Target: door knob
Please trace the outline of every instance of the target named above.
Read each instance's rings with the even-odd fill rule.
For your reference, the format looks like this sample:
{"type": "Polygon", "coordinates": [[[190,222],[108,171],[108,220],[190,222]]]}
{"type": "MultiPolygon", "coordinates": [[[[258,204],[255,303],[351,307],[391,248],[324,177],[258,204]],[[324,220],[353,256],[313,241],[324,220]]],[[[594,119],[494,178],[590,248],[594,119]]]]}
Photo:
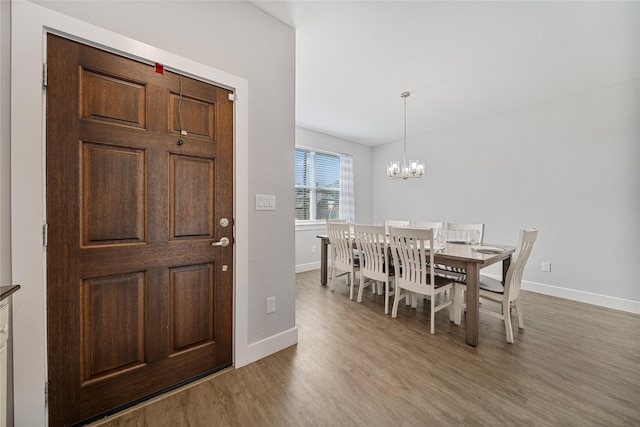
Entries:
{"type": "Polygon", "coordinates": [[[220,246],[224,247],[228,246],[230,242],[228,238],[227,237],[223,237],[217,242],[213,242],[212,241],[211,246],[220,246]]]}

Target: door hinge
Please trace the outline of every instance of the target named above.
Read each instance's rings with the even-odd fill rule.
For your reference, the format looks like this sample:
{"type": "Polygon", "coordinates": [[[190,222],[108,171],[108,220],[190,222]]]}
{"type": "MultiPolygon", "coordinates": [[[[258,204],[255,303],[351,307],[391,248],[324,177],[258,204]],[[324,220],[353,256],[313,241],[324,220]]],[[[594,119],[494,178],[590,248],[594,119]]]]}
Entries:
{"type": "Polygon", "coordinates": [[[48,68],[47,63],[43,63],[43,79],[42,86],[45,90],[47,88],[48,82],[48,68]]]}
{"type": "Polygon", "coordinates": [[[43,225],[42,233],[43,235],[43,246],[46,247],[48,246],[48,224],[46,223],[44,224],[43,225]]]}
{"type": "Polygon", "coordinates": [[[49,382],[47,381],[44,386],[44,399],[45,407],[47,407],[49,402],[49,382]]]}

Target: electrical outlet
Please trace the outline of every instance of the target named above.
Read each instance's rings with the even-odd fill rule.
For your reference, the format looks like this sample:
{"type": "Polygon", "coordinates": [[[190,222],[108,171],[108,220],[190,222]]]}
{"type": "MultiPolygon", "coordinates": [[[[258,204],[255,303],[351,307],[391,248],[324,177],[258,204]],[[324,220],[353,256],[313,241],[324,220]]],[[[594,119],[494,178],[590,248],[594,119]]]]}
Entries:
{"type": "Polygon", "coordinates": [[[274,297],[270,297],[266,299],[266,313],[268,314],[272,313],[276,311],[276,298],[274,297]]]}
{"type": "Polygon", "coordinates": [[[311,248],[311,252],[314,253],[316,253],[316,247],[314,244],[311,248]]]}
{"type": "Polygon", "coordinates": [[[551,263],[546,261],[543,261],[542,264],[542,271],[545,272],[551,272],[551,263]]]}

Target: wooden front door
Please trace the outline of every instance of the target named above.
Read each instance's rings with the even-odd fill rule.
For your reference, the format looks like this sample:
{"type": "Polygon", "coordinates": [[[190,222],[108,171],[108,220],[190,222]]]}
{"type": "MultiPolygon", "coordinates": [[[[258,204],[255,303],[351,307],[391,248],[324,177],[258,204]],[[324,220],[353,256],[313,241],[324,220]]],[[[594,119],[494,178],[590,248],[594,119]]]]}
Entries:
{"type": "Polygon", "coordinates": [[[48,68],[47,105],[47,298],[49,398],[49,426],[70,425],[102,414],[232,364],[232,246],[211,246],[225,236],[233,243],[233,180],[233,102],[228,98],[231,91],[153,67],[49,34],[47,41],[48,68]],[[227,217],[229,225],[220,224],[227,217]]]}

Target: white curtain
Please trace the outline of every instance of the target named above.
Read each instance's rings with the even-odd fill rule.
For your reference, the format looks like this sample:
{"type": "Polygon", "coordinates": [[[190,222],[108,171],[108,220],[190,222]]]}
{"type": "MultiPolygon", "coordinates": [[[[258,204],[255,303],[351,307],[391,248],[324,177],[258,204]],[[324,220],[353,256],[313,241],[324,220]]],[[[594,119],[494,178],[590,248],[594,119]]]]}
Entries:
{"type": "Polygon", "coordinates": [[[353,156],[346,154],[340,154],[340,207],[341,213],[340,218],[345,220],[349,223],[355,223],[355,206],[353,168],[353,156]]]}

